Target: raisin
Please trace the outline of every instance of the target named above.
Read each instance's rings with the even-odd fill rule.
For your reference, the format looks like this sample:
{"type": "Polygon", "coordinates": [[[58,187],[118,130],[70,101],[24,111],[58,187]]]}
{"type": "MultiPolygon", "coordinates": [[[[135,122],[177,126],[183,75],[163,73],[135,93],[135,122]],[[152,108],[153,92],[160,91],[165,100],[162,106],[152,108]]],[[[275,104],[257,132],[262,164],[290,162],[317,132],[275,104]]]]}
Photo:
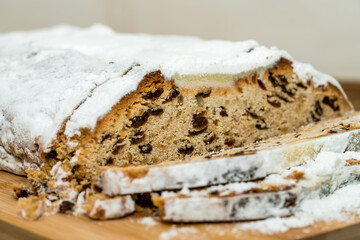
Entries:
{"type": "Polygon", "coordinates": [[[294,97],[297,91],[297,89],[295,88],[291,88],[293,89],[286,89],[286,92],[285,93],[291,97],[294,97]]]}
{"type": "Polygon", "coordinates": [[[323,110],[321,106],[319,101],[317,100],[315,103],[314,108],[315,106],[315,112],[318,116],[322,116],[323,112],[323,110]]]}
{"type": "Polygon", "coordinates": [[[299,82],[295,84],[297,85],[297,86],[304,89],[308,89],[307,88],[302,82],[299,82]]]}
{"type": "Polygon", "coordinates": [[[264,84],[262,80],[258,79],[257,78],[258,85],[259,85],[261,89],[266,91],[267,89],[264,84]]]}
{"type": "Polygon", "coordinates": [[[271,105],[276,108],[280,108],[281,107],[281,103],[277,100],[272,97],[273,96],[267,96],[267,102],[271,105]]]}
{"type": "Polygon", "coordinates": [[[112,134],[109,133],[103,136],[102,137],[101,142],[100,140],[100,144],[101,144],[108,139],[112,137],[112,134]]]}
{"type": "Polygon", "coordinates": [[[256,126],[256,128],[261,130],[268,129],[268,127],[264,119],[258,119],[256,122],[255,128],[256,126]]]}
{"type": "Polygon", "coordinates": [[[59,212],[62,213],[66,213],[67,211],[71,211],[73,207],[75,204],[71,201],[62,201],[62,202],[59,207],[59,212]]]}
{"type": "Polygon", "coordinates": [[[153,202],[151,200],[151,193],[144,193],[140,194],[136,194],[135,197],[135,202],[137,206],[140,206],[144,208],[153,209],[154,207],[153,202]]]}
{"type": "Polygon", "coordinates": [[[215,195],[219,194],[219,191],[218,190],[214,190],[210,192],[210,195],[215,195]]]}
{"type": "Polygon", "coordinates": [[[142,98],[147,99],[155,100],[155,99],[159,98],[164,91],[162,88],[157,88],[154,92],[150,92],[152,91],[145,93],[146,94],[142,95],[142,98]]]}
{"type": "Polygon", "coordinates": [[[187,155],[185,154],[191,154],[193,152],[194,148],[192,144],[187,140],[184,140],[183,143],[183,147],[182,145],[179,149],[178,147],[178,152],[181,154],[187,155]]]}
{"type": "Polygon", "coordinates": [[[274,77],[272,73],[273,72],[269,72],[268,80],[269,78],[269,80],[272,84],[274,88],[279,86],[279,84],[275,78],[274,77]]]}
{"type": "Polygon", "coordinates": [[[211,133],[206,134],[203,140],[206,145],[208,145],[212,143],[215,139],[216,138],[216,134],[215,134],[211,132],[211,133]]]}
{"type": "Polygon", "coordinates": [[[141,153],[145,153],[146,154],[151,152],[152,151],[152,147],[150,143],[144,145],[140,145],[139,148],[141,153]]]}
{"type": "Polygon", "coordinates": [[[96,184],[95,185],[94,183],[93,188],[94,191],[99,193],[102,192],[103,188],[102,190],[102,187],[96,184]]]}
{"type": "Polygon", "coordinates": [[[225,107],[221,106],[219,107],[221,108],[220,115],[223,117],[227,117],[228,115],[228,114],[225,107]]]}
{"type": "Polygon", "coordinates": [[[17,191],[19,190],[15,191],[15,193],[16,197],[19,198],[26,198],[32,193],[27,189],[20,189],[22,190],[17,191]]]}
{"type": "Polygon", "coordinates": [[[71,172],[72,170],[72,174],[75,174],[76,172],[80,167],[79,165],[75,165],[73,166],[71,172]]]}
{"type": "Polygon", "coordinates": [[[124,139],[119,138],[113,146],[112,149],[112,154],[117,155],[121,149],[126,145],[124,144],[122,144],[124,140],[124,139]]]}
{"type": "Polygon", "coordinates": [[[211,89],[210,89],[206,91],[202,91],[196,94],[196,97],[202,96],[201,97],[205,98],[209,96],[210,96],[210,95],[212,91],[211,89]]]}
{"type": "Polygon", "coordinates": [[[310,114],[313,121],[316,122],[320,121],[321,119],[315,116],[315,115],[311,110],[310,114]]]}
{"type": "Polygon", "coordinates": [[[87,184],[82,185],[82,190],[85,190],[90,188],[91,187],[91,183],[87,183],[87,184]]]}
{"type": "Polygon", "coordinates": [[[144,133],[143,131],[140,131],[136,132],[132,138],[130,140],[131,144],[137,144],[143,141],[145,137],[144,133]]]}
{"type": "Polygon", "coordinates": [[[161,107],[157,106],[159,107],[152,108],[148,110],[150,114],[156,116],[161,115],[164,111],[161,107]]]}
{"type": "Polygon", "coordinates": [[[252,118],[257,119],[260,117],[255,113],[253,112],[248,109],[246,110],[247,114],[249,114],[252,118]]]}
{"type": "Polygon", "coordinates": [[[174,88],[173,87],[171,92],[166,98],[163,102],[164,103],[170,102],[171,101],[180,94],[180,91],[178,89],[174,88]]]}
{"type": "Polygon", "coordinates": [[[194,116],[192,122],[194,128],[203,128],[207,126],[208,125],[208,121],[206,117],[200,116],[194,116]]]}
{"type": "Polygon", "coordinates": [[[148,111],[144,112],[141,116],[136,116],[130,119],[131,123],[131,127],[132,127],[136,128],[141,126],[148,120],[149,116],[150,115],[148,111]]]}
{"type": "Polygon", "coordinates": [[[198,135],[206,131],[207,127],[207,125],[205,128],[198,130],[190,130],[188,131],[189,135],[198,135]]]}
{"type": "Polygon", "coordinates": [[[235,143],[235,139],[231,138],[226,138],[224,142],[224,144],[228,146],[228,147],[232,147],[235,143]]]}
{"type": "Polygon", "coordinates": [[[113,163],[113,159],[114,158],[110,157],[106,159],[105,165],[107,166],[108,165],[112,165],[113,163]]]}
{"type": "Polygon", "coordinates": [[[57,151],[53,149],[54,150],[52,150],[48,153],[46,154],[45,158],[48,159],[56,159],[56,158],[58,155],[57,151]]]}
{"type": "Polygon", "coordinates": [[[283,75],[278,75],[276,76],[278,80],[279,79],[282,83],[288,84],[288,82],[287,78],[283,75]]]}
{"type": "Polygon", "coordinates": [[[296,205],[297,196],[295,194],[291,193],[290,193],[288,197],[285,200],[284,205],[283,203],[283,208],[295,207],[296,205]]]}
{"type": "Polygon", "coordinates": [[[280,95],[279,93],[275,93],[275,96],[284,101],[285,102],[290,102],[288,98],[285,97],[280,95]]]}
{"type": "Polygon", "coordinates": [[[327,96],[323,98],[322,102],[327,105],[331,107],[333,110],[334,111],[339,111],[340,109],[339,105],[336,104],[337,100],[338,100],[337,97],[335,97],[331,98],[327,96]]]}

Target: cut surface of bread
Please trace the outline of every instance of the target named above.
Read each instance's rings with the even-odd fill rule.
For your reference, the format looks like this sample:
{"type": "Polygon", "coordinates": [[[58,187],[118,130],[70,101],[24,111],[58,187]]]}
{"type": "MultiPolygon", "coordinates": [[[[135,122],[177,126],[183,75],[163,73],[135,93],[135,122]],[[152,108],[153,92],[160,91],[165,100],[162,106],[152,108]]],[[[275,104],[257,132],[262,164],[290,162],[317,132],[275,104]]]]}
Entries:
{"type": "Polygon", "coordinates": [[[125,167],[121,168],[117,167],[104,167],[100,172],[97,181],[97,186],[101,188],[104,193],[111,196],[122,194],[129,194],[156,191],[170,189],[178,189],[184,187],[193,188],[230,182],[235,182],[255,180],[264,177],[269,174],[283,171],[288,168],[303,164],[313,159],[322,152],[330,150],[336,152],[342,152],[352,150],[360,151],[360,113],[355,113],[352,115],[322,122],[304,127],[298,131],[262,141],[247,147],[228,150],[218,153],[210,154],[183,162],[180,161],[172,163],[149,166],[125,167]]]}

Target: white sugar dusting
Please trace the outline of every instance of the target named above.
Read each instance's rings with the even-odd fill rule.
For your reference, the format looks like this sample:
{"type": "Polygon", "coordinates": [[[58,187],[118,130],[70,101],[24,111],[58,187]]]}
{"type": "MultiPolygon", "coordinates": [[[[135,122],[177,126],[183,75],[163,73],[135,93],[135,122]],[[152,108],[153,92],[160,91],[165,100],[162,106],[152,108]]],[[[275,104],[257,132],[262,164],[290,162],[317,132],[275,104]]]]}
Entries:
{"type": "Polygon", "coordinates": [[[152,217],[144,217],[142,218],[138,221],[141,225],[142,224],[149,226],[154,226],[158,224],[157,220],[156,222],[152,217]]]}
{"type": "MultiPolygon", "coordinates": [[[[162,240],[170,240],[179,236],[179,235],[190,234],[196,234],[199,232],[193,227],[186,227],[178,228],[174,227],[170,230],[165,232],[163,232],[159,235],[159,239],[162,240]]],[[[186,239],[186,235],[182,237],[185,237],[182,239],[186,239]]]]}
{"type": "Polygon", "coordinates": [[[315,221],[323,221],[327,222],[338,221],[352,221],[354,214],[360,214],[360,183],[346,186],[336,191],[332,194],[324,198],[310,199],[304,201],[293,216],[286,218],[270,218],[265,220],[239,224],[234,227],[232,231],[250,230],[268,234],[280,232],[286,232],[288,229],[305,227],[313,225],[315,221]]]}
{"type": "Polygon", "coordinates": [[[310,184],[317,181],[318,183],[328,181],[328,191],[336,190],[332,194],[321,193],[321,192],[307,196],[300,204],[294,215],[286,218],[275,217],[264,220],[238,224],[233,229],[234,232],[244,230],[249,230],[269,234],[280,232],[286,232],[288,229],[306,227],[312,225],[317,221],[323,221],[327,222],[338,221],[351,221],[356,214],[360,214],[360,183],[353,180],[350,184],[343,186],[337,190],[333,189],[336,185],[336,181],[345,183],[349,176],[355,174],[359,175],[359,169],[357,166],[351,167],[345,166],[344,162],[348,159],[360,159],[360,152],[354,152],[338,153],[324,152],[317,156],[317,160],[308,167],[297,167],[305,170],[305,175],[310,184]]]}

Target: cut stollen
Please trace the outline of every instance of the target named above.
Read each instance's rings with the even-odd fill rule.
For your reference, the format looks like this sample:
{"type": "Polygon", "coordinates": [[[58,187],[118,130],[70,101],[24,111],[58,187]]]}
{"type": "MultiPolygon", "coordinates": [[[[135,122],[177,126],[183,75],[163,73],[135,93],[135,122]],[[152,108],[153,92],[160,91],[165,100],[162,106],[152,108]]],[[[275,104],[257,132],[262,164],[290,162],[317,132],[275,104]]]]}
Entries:
{"type": "Polygon", "coordinates": [[[252,220],[262,219],[270,217],[281,217],[291,215],[304,199],[319,198],[325,197],[344,185],[358,182],[360,178],[360,153],[351,151],[344,153],[325,151],[319,154],[315,159],[302,166],[293,168],[280,174],[270,175],[263,180],[258,182],[236,183],[211,187],[200,190],[193,190],[183,189],[180,193],[170,192],[164,192],[159,195],[154,193],[152,197],[154,205],[158,207],[160,211],[160,216],[163,221],[176,222],[210,222],[229,221],[252,220]]]}
{"type": "Polygon", "coordinates": [[[193,188],[225,183],[255,180],[264,177],[269,174],[280,172],[288,168],[302,164],[314,158],[322,152],[331,149],[331,151],[341,153],[346,150],[359,148],[360,140],[360,113],[355,113],[349,116],[322,122],[304,127],[298,131],[278,137],[263,141],[248,147],[229,150],[219,153],[215,153],[184,162],[177,162],[169,164],[120,168],[116,167],[105,167],[101,170],[96,183],[98,187],[102,189],[102,192],[110,196],[166,190],[167,189],[179,189],[183,187],[193,188]]]}
{"type": "MultiPolygon", "coordinates": [[[[296,164],[290,161],[277,160],[274,154],[270,160],[263,152],[243,154],[219,157],[215,155],[203,161],[190,160],[214,152],[247,146],[263,140],[295,131],[305,125],[344,116],[354,110],[338,82],[330,76],[319,72],[310,65],[298,62],[285,51],[274,47],[265,47],[252,40],[240,42],[210,41],[192,37],[168,36],[156,36],[140,34],[120,34],[100,24],[84,29],[67,26],[60,26],[41,30],[0,34],[0,164],[0,169],[28,176],[32,183],[31,196],[35,198],[44,194],[62,201],[70,189],[74,198],[69,206],[74,204],[80,194],[90,188],[96,194],[91,185],[101,167],[156,166],[147,173],[146,167],[141,171],[127,173],[136,178],[126,191],[121,190],[124,183],[120,181],[121,189],[110,190],[108,181],[117,180],[116,176],[105,181],[100,179],[99,186],[103,183],[105,191],[111,195],[175,188],[179,188],[185,185],[200,186],[236,181],[252,180],[283,169],[296,164]],[[139,177],[142,173],[150,178],[149,183],[142,184],[139,177]],[[189,171],[191,164],[198,173],[189,171]],[[175,161],[185,163],[172,166],[175,161]]],[[[273,155],[277,150],[269,150],[273,155]]],[[[111,205],[112,201],[105,201],[111,205]]]]}

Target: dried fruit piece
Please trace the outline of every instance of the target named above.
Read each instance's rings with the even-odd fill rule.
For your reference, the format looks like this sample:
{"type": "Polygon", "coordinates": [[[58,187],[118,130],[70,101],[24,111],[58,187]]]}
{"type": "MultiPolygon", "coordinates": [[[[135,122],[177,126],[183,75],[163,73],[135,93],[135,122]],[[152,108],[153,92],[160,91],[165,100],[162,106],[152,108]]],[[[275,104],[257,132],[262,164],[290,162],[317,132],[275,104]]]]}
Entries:
{"type": "Polygon", "coordinates": [[[198,116],[194,115],[193,118],[192,123],[194,128],[203,128],[207,126],[208,125],[208,121],[206,117],[202,116],[198,116]]]}
{"type": "Polygon", "coordinates": [[[54,150],[52,150],[46,154],[45,158],[48,159],[56,159],[56,158],[58,155],[57,151],[53,149],[54,150]]]}
{"type": "Polygon", "coordinates": [[[313,121],[316,122],[320,121],[321,119],[315,116],[315,114],[311,111],[310,110],[310,114],[313,121]]]}
{"type": "Polygon", "coordinates": [[[188,131],[189,135],[198,135],[206,131],[207,127],[207,125],[205,128],[198,130],[190,130],[188,131]]]}
{"type": "Polygon", "coordinates": [[[108,139],[112,137],[112,134],[108,133],[104,135],[103,135],[101,140],[100,143],[101,144],[108,139]]]}
{"type": "Polygon", "coordinates": [[[144,133],[143,131],[140,131],[136,132],[132,138],[130,140],[131,144],[137,144],[143,141],[145,137],[144,133]]]}
{"type": "Polygon", "coordinates": [[[265,85],[262,80],[258,79],[257,80],[258,84],[261,89],[266,91],[267,89],[265,86],[265,85]]]}
{"type": "Polygon", "coordinates": [[[202,91],[197,93],[196,96],[197,97],[201,96],[201,97],[205,98],[209,96],[210,96],[210,95],[212,91],[211,89],[207,89],[209,90],[202,91]]]}
{"type": "Polygon", "coordinates": [[[221,108],[220,115],[223,117],[227,117],[228,115],[228,114],[225,107],[221,106],[219,107],[221,108]]]}
{"type": "Polygon", "coordinates": [[[336,103],[338,99],[337,97],[333,97],[331,98],[327,96],[323,98],[322,102],[327,105],[331,107],[333,110],[334,111],[339,111],[340,109],[339,105],[336,103]]]}
{"type": "Polygon", "coordinates": [[[180,94],[180,91],[177,89],[176,88],[172,88],[171,92],[170,93],[163,102],[164,103],[166,103],[171,101],[180,94]]]}
{"type": "Polygon", "coordinates": [[[62,201],[59,207],[59,213],[68,213],[66,212],[71,211],[75,204],[73,203],[75,202],[69,201],[62,201]]]}
{"type": "Polygon", "coordinates": [[[256,122],[255,128],[256,126],[256,128],[261,130],[268,129],[267,123],[266,123],[264,119],[258,119],[256,122]]]}
{"type": "Polygon", "coordinates": [[[117,155],[121,149],[125,146],[124,139],[120,138],[119,137],[113,146],[112,149],[112,154],[117,155]]]}
{"type": "Polygon", "coordinates": [[[191,154],[193,152],[194,148],[192,144],[187,140],[183,140],[182,142],[182,146],[178,148],[178,152],[181,154],[187,155],[185,154],[191,154]]]}
{"type": "Polygon", "coordinates": [[[139,148],[141,153],[145,153],[146,154],[151,152],[152,151],[152,147],[150,143],[144,145],[140,145],[139,148]]]}
{"type": "Polygon", "coordinates": [[[277,99],[276,100],[274,96],[267,96],[267,102],[271,105],[276,108],[280,108],[281,106],[281,104],[277,99]]]}
{"type": "Polygon", "coordinates": [[[142,94],[142,98],[147,99],[154,100],[160,97],[161,95],[164,91],[162,88],[157,88],[156,90],[152,92],[153,91],[150,91],[146,93],[143,96],[142,94]]]}
{"type": "Polygon", "coordinates": [[[109,157],[106,159],[105,166],[110,165],[114,164],[113,163],[113,158],[111,157],[109,157]]]}
{"type": "Polygon", "coordinates": [[[315,106],[315,112],[318,116],[322,116],[323,112],[323,110],[319,101],[317,100],[315,103],[314,108],[315,106]]]}
{"type": "Polygon", "coordinates": [[[259,119],[260,117],[254,112],[250,111],[250,109],[249,107],[246,111],[248,115],[249,115],[254,119],[259,119]]]}
{"type": "Polygon", "coordinates": [[[149,109],[148,112],[152,115],[156,116],[160,115],[165,111],[159,106],[157,106],[157,107],[149,109]]]}
{"type": "Polygon", "coordinates": [[[215,139],[216,138],[216,134],[212,132],[207,134],[206,134],[203,140],[206,145],[208,145],[212,143],[215,139]]]}
{"type": "Polygon", "coordinates": [[[288,84],[288,80],[287,80],[286,76],[280,74],[275,76],[277,77],[276,78],[280,80],[282,83],[287,84],[288,84]]]}
{"type": "Polygon", "coordinates": [[[148,119],[149,115],[150,115],[148,111],[146,111],[140,116],[136,116],[130,119],[131,123],[131,127],[137,128],[138,127],[142,126],[148,119]]]}
{"type": "Polygon", "coordinates": [[[301,88],[306,89],[308,88],[301,82],[297,82],[296,85],[301,88]]]}
{"type": "Polygon", "coordinates": [[[228,146],[228,147],[232,147],[235,143],[235,139],[233,138],[226,138],[224,142],[224,144],[228,146]]]}

